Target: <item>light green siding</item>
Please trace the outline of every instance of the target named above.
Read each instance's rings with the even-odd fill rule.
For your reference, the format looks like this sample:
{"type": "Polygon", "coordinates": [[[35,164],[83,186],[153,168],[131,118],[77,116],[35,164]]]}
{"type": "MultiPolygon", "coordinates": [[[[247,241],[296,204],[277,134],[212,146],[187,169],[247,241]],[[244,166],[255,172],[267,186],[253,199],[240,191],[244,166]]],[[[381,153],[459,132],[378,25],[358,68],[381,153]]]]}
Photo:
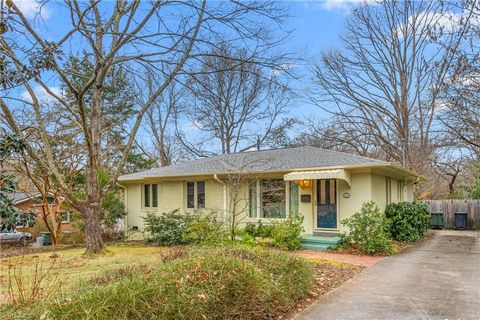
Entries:
{"type": "MultiPolygon", "coordinates": [[[[125,200],[128,212],[126,225],[130,228],[136,225],[141,231],[143,227],[143,218],[149,211],[158,213],[167,212],[178,208],[183,213],[186,209],[186,181],[205,181],[205,208],[219,210],[226,218],[230,217],[224,211],[225,204],[231,213],[235,203],[236,221],[242,224],[259,221],[258,217],[250,218],[248,198],[250,182],[242,178],[242,183],[237,187],[228,187],[229,183],[226,177],[220,179],[227,184],[226,191],[226,198],[224,198],[224,186],[213,178],[207,179],[200,177],[193,177],[180,180],[164,181],[147,181],[148,184],[159,183],[158,208],[142,209],[142,191],[143,185],[139,183],[129,183],[124,185],[126,192],[125,200]]],[[[387,203],[387,176],[362,170],[358,172],[351,172],[351,185],[342,180],[337,180],[337,197],[338,229],[329,231],[346,231],[340,222],[344,219],[359,211],[364,202],[374,201],[383,211],[387,203]]],[[[306,188],[299,187],[298,198],[298,212],[304,216],[304,227],[306,235],[316,231],[327,231],[317,229],[315,224],[316,218],[316,181],[311,181],[310,186],[306,188]],[[310,195],[311,202],[301,202],[301,195],[310,195]]],[[[412,182],[399,184],[399,179],[389,178],[391,182],[391,202],[397,202],[401,200],[407,201],[414,197],[410,194],[412,182]],[[400,185],[401,191],[397,190],[400,185]]],[[[274,175],[252,177],[251,180],[273,178],[278,179],[283,178],[284,173],[272,174],[274,175]]],[[[278,221],[278,219],[264,219],[266,224],[270,221],[278,221]]]]}
{"type": "MultiPolygon", "coordinates": [[[[356,212],[360,210],[363,203],[372,200],[372,178],[370,173],[366,173],[351,174],[351,187],[344,181],[339,181],[338,186],[338,208],[339,222],[344,219],[348,218],[356,212]],[[344,195],[347,192],[351,197],[345,199],[344,195]]],[[[345,231],[345,229],[340,222],[339,225],[339,231],[345,231]]]]}

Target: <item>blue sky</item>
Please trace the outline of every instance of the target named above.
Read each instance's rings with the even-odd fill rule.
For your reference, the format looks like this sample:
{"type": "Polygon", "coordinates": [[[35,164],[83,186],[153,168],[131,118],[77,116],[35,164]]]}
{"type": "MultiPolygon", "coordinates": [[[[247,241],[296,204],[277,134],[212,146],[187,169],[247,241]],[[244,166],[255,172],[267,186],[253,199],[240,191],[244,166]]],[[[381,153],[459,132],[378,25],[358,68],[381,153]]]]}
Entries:
{"type": "Polygon", "coordinates": [[[293,17],[290,23],[294,30],[293,39],[299,46],[307,49],[307,53],[310,57],[318,54],[322,48],[331,48],[339,45],[339,36],[342,32],[345,21],[350,12],[350,9],[353,4],[345,1],[331,1],[291,1],[291,6],[293,17]],[[332,2],[340,4],[337,6],[327,6],[332,2]]]}
{"type": "MultiPolygon", "coordinates": [[[[330,0],[304,1],[283,1],[290,10],[291,17],[284,28],[294,31],[287,45],[296,51],[309,63],[317,57],[322,49],[340,48],[339,36],[342,32],[346,21],[356,3],[363,0],[330,0]]],[[[67,17],[62,13],[61,5],[54,0],[50,0],[42,9],[41,15],[47,21],[46,25],[35,19],[38,23],[36,27],[42,29],[42,33],[52,40],[61,37],[65,32],[63,26],[67,17]]],[[[311,105],[299,98],[291,103],[289,116],[294,116],[298,118],[314,116],[323,118],[327,116],[318,108],[311,105]]],[[[16,0],[17,4],[27,17],[31,19],[35,17],[39,8],[35,0],[16,0]]],[[[296,68],[296,72],[304,77],[299,81],[295,81],[292,85],[301,92],[310,86],[308,70],[304,65],[296,68]]],[[[78,43],[68,43],[72,46],[78,46],[78,43]]]]}
{"type": "MultiPolygon", "coordinates": [[[[289,22],[290,28],[294,30],[292,35],[291,44],[292,47],[304,51],[303,57],[308,61],[313,61],[318,57],[321,50],[326,50],[334,48],[341,48],[339,37],[343,31],[344,25],[354,6],[357,1],[339,0],[327,0],[323,1],[288,1],[291,10],[292,18],[289,22]]],[[[312,116],[319,117],[326,116],[320,109],[302,101],[295,101],[292,107],[292,114],[300,115],[307,118],[312,116]]],[[[305,88],[309,85],[309,80],[308,71],[303,68],[299,71],[305,75],[296,87],[305,88]]]]}

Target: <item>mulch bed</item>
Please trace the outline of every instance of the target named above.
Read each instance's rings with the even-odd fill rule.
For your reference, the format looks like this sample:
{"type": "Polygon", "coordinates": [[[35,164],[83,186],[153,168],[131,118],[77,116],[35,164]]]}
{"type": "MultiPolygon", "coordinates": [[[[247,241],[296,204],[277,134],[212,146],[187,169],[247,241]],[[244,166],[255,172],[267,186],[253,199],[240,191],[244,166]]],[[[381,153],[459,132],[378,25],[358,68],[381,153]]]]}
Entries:
{"type": "Polygon", "coordinates": [[[364,267],[352,265],[347,263],[325,260],[316,260],[315,275],[316,283],[314,289],[309,294],[309,296],[299,303],[293,313],[279,317],[280,319],[291,318],[296,313],[305,309],[318,299],[320,297],[326,294],[346,281],[354,277],[362,271],[364,267]]]}
{"type": "MultiPolygon", "coordinates": [[[[424,236],[423,238],[415,242],[411,243],[406,243],[393,240],[393,242],[397,250],[392,254],[397,254],[402,252],[409,248],[420,245],[432,237],[434,233],[430,229],[424,236]]],[[[365,256],[366,254],[362,252],[357,248],[353,247],[341,247],[343,248],[332,249],[328,249],[327,252],[338,253],[342,253],[360,256],[365,256]]],[[[375,253],[370,256],[389,256],[389,254],[379,253],[375,253]]]]}

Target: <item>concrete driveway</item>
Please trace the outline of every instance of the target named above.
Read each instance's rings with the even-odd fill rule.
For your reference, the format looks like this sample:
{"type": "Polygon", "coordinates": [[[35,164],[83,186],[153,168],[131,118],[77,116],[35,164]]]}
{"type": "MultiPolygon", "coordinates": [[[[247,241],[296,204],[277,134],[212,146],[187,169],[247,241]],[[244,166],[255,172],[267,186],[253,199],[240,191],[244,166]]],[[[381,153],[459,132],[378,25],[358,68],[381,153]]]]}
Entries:
{"type": "Polygon", "coordinates": [[[356,277],[322,298],[296,317],[298,319],[461,319],[480,319],[480,233],[468,231],[436,231],[433,237],[419,246],[409,249],[397,255],[384,259],[366,270],[356,277]]]}

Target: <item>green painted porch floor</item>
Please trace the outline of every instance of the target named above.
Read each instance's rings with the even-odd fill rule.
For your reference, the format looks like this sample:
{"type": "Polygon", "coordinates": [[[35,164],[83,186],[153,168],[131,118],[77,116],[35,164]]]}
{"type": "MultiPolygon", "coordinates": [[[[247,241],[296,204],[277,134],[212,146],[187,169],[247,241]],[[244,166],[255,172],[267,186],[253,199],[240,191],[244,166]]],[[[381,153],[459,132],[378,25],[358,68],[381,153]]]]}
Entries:
{"type": "Polygon", "coordinates": [[[331,247],[337,246],[340,240],[339,234],[333,234],[331,235],[306,235],[302,236],[302,239],[300,245],[301,249],[325,250],[331,247]]]}

